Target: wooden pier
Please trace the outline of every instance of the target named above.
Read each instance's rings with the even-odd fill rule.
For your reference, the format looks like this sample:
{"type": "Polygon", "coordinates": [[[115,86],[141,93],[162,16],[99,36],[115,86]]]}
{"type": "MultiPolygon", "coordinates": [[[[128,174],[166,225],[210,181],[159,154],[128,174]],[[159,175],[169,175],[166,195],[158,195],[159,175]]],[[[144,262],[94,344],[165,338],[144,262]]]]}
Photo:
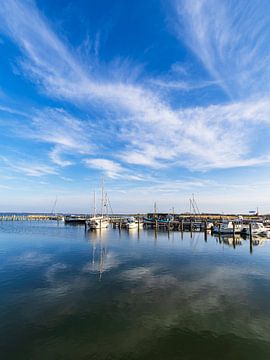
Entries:
{"type": "Polygon", "coordinates": [[[9,221],[45,221],[52,220],[59,221],[63,219],[63,216],[57,215],[45,215],[39,214],[27,215],[9,214],[7,215],[0,215],[0,222],[9,221]]]}

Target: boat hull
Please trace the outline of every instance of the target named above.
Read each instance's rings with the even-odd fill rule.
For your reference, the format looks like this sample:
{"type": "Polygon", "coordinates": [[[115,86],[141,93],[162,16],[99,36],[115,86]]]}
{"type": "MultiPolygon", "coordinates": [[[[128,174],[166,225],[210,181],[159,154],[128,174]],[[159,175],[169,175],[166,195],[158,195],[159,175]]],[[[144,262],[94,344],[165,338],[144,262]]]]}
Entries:
{"type": "Polygon", "coordinates": [[[93,230],[100,229],[104,229],[109,227],[109,220],[105,218],[94,218],[96,219],[92,219],[86,222],[87,227],[93,230]]]}

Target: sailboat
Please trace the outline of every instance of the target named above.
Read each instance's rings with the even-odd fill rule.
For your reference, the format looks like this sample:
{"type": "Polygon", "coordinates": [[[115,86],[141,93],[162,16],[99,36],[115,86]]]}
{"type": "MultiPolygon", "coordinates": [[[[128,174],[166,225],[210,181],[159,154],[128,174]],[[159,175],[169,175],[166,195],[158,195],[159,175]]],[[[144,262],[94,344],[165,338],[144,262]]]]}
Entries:
{"type": "Polygon", "coordinates": [[[95,195],[95,191],[94,194],[94,215],[91,219],[86,221],[86,225],[91,229],[104,229],[109,227],[108,207],[108,198],[106,193],[104,197],[104,187],[103,178],[102,180],[102,190],[101,209],[101,215],[97,215],[96,212],[95,195]],[[104,209],[106,206],[106,213],[104,216],[104,209]]]}

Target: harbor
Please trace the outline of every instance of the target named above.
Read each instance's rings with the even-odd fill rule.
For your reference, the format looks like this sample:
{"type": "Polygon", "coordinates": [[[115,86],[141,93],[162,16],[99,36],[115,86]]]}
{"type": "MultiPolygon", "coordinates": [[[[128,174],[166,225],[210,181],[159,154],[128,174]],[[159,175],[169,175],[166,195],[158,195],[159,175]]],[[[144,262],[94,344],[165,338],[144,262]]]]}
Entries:
{"type": "MultiPolygon", "coordinates": [[[[147,358],[147,353],[154,350],[154,358],[160,360],[166,359],[171,350],[187,358],[191,347],[198,358],[203,353],[206,359],[215,359],[217,354],[213,342],[218,343],[220,347],[232,345],[233,354],[240,353],[246,358],[267,359],[270,354],[269,334],[270,325],[267,319],[270,315],[268,281],[269,275],[270,241],[262,237],[244,238],[239,235],[222,235],[207,233],[207,240],[203,232],[167,231],[144,227],[129,229],[125,227],[115,229],[111,223],[107,229],[85,230],[84,224],[74,224],[51,220],[0,221],[0,290],[2,295],[0,301],[0,330],[2,351],[9,354],[8,359],[51,358],[61,349],[61,354],[65,353],[67,358],[94,358],[98,352],[98,359],[147,358]],[[247,315],[253,312],[253,321],[247,321],[247,315]],[[204,334],[203,340],[198,340],[200,333],[204,334]],[[257,291],[250,291],[255,286],[257,291]],[[164,342],[160,342],[161,335],[164,342]]],[[[218,359],[227,360],[234,355],[223,352],[218,359]]]]}
{"type": "MultiPolygon", "coordinates": [[[[139,230],[143,228],[154,229],[158,231],[202,232],[211,232],[223,235],[230,234],[235,235],[240,233],[245,236],[251,234],[258,235],[259,233],[263,236],[270,236],[265,232],[270,231],[270,215],[234,215],[230,214],[226,215],[222,214],[181,214],[159,213],[149,213],[145,214],[120,214],[118,215],[106,214],[106,228],[110,223],[113,228],[136,228],[139,230]]],[[[2,214],[0,217],[0,222],[11,221],[63,221],[65,224],[84,225],[86,228],[88,223],[96,219],[98,225],[104,215],[76,214],[16,214],[2,214]]]]}

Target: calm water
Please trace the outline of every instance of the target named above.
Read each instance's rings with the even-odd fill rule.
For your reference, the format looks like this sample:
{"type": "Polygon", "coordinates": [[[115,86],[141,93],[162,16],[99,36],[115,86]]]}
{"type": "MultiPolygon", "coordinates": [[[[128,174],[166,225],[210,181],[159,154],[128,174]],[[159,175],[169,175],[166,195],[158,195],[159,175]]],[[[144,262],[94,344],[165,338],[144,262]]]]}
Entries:
{"type": "Polygon", "coordinates": [[[85,232],[84,227],[68,226],[54,222],[0,223],[0,359],[7,359],[177,359],[270,359],[270,243],[266,241],[253,247],[251,255],[249,240],[244,240],[233,248],[230,239],[223,241],[209,235],[206,243],[203,234],[184,234],[160,232],[156,237],[154,231],[133,231],[105,230],[98,232],[85,232]]]}

